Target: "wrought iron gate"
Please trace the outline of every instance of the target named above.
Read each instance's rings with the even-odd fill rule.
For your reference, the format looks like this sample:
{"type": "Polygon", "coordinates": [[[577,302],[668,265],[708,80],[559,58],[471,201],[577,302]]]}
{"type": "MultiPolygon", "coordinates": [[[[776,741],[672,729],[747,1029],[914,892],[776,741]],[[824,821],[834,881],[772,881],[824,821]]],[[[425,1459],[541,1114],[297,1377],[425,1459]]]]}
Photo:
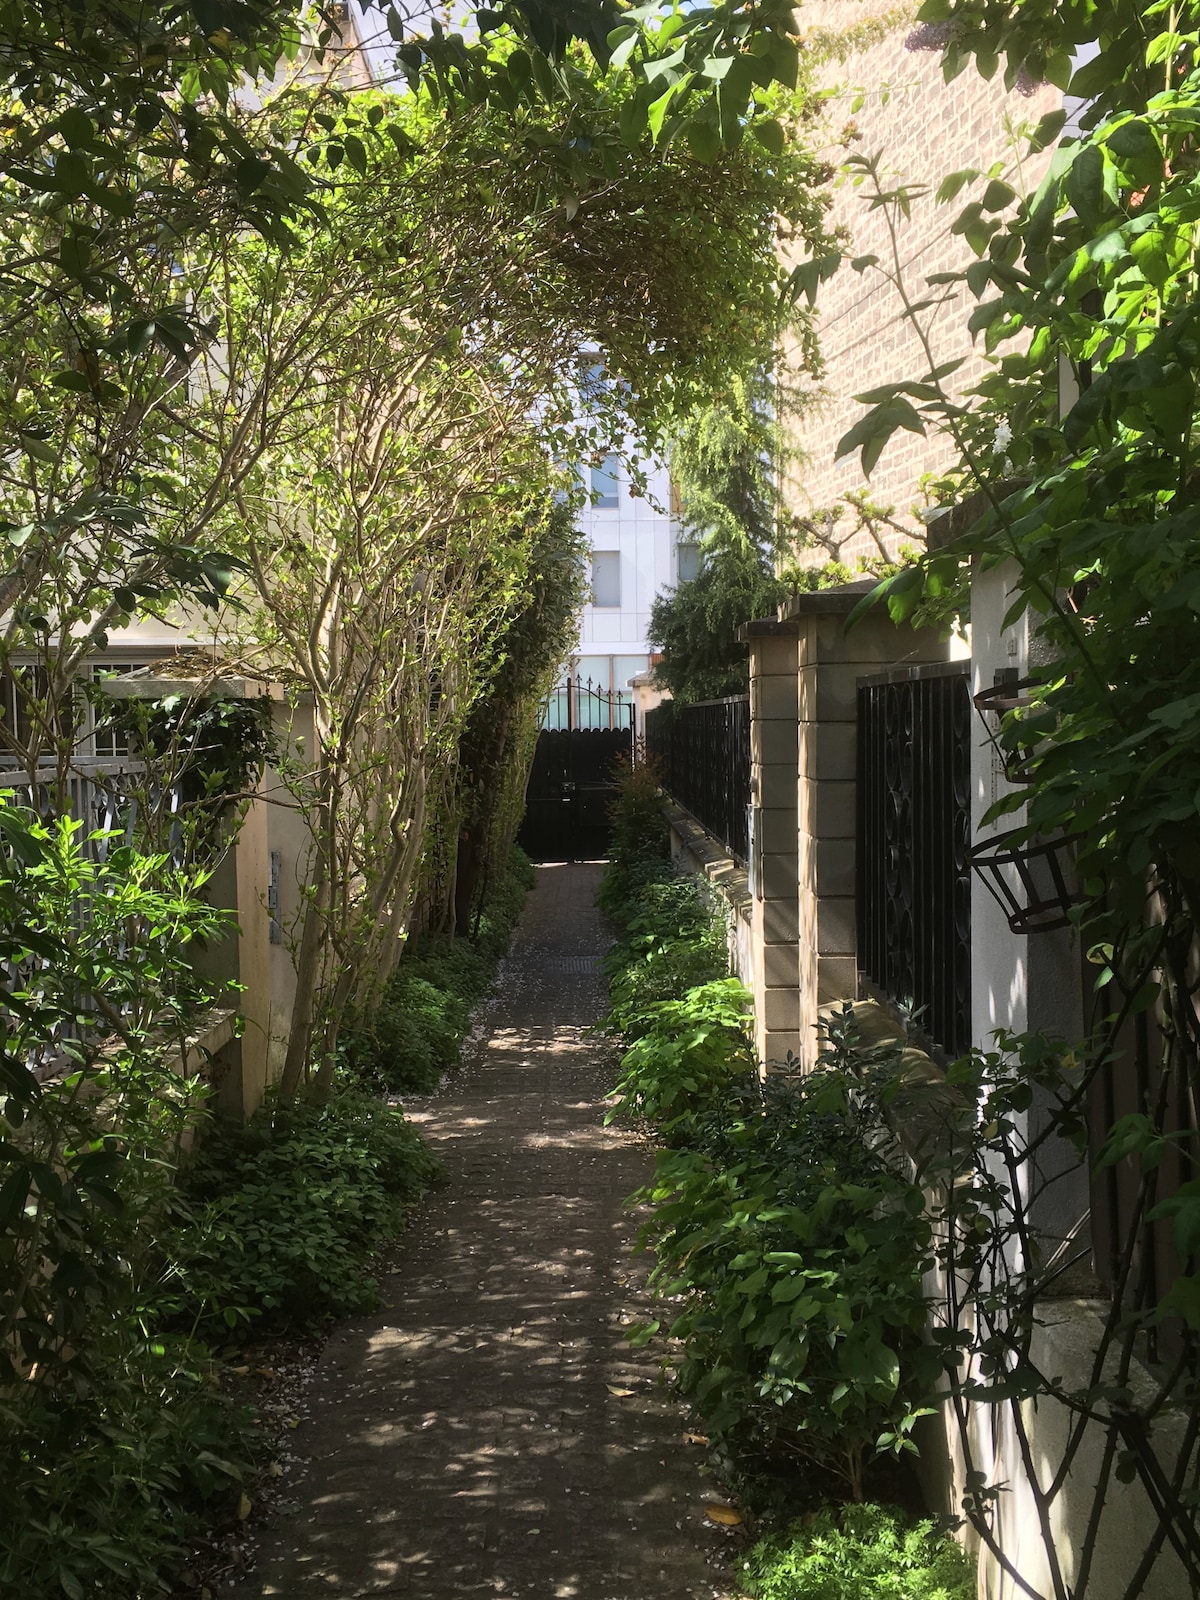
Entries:
{"type": "Polygon", "coordinates": [[[611,837],[609,809],[616,792],[615,767],[619,756],[633,754],[633,705],[623,695],[574,680],[556,689],[549,698],[535,752],[526,793],[526,811],[517,837],[520,845],[534,861],[592,860],[606,855],[611,837]]]}
{"type": "Polygon", "coordinates": [[[967,663],[901,669],[858,680],[857,869],[858,961],[862,986],[916,1013],[918,1027],[946,1056],[957,1056],[970,1045],[970,875],[967,854],[970,837],[969,785],[972,714],[967,663]]]}

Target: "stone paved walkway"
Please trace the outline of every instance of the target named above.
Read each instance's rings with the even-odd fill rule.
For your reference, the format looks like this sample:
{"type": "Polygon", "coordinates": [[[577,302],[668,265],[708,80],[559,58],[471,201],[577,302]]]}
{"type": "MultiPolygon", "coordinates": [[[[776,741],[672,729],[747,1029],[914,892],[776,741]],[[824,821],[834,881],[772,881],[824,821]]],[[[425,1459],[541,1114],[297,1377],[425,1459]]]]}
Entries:
{"type": "Polygon", "coordinates": [[[629,1252],[636,1225],[621,1202],[648,1175],[651,1157],[634,1138],[604,1127],[602,1097],[613,1073],[611,1054],[586,1032],[603,1003],[598,963],[606,939],[593,903],[598,867],[542,867],[489,1014],[490,1035],[445,1094],[407,1107],[448,1166],[451,1183],[428,1196],[383,1287],[385,1304],[375,1316],[342,1328],[325,1349],[314,1386],[311,1415],[294,1437],[306,1464],[293,1515],[267,1535],[254,1577],[238,1586],[236,1596],[320,1597],[407,1596],[420,1600],[526,1596],[541,1600],[668,1600],[720,1596],[723,1535],[706,1517],[703,1503],[717,1498],[699,1473],[701,1451],[683,1440],[683,1418],[657,1383],[657,1357],[629,1345],[622,1334],[643,1315],[645,1259],[629,1252]]]}

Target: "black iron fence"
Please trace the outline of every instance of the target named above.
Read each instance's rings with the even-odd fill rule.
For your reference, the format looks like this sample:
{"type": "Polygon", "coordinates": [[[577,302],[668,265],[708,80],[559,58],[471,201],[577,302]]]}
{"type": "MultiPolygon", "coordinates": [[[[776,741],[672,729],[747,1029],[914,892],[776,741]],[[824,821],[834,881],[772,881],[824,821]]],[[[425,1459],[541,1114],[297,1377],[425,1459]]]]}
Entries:
{"type": "Polygon", "coordinates": [[[550,691],[543,706],[541,727],[547,731],[600,730],[605,729],[628,730],[633,728],[633,703],[631,694],[626,690],[605,688],[598,683],[577,677],[566,679],[550,691]]]}
{"type": "Polygon", "coordinates": [[[631,756],[633,745],[633,707],[629,696],[574,679],[557,687],[546,700],[527,787],[525,812],[518,834],[518,842],[536,862],[599,859],[607,854],[611,835],[610,809],[617,793],[616,777],[619,758],[631,756]]]}
{"type": "Polygon", "coordinates": [[[739,696],[682,706],[669,701],[646,713],[645,736],[647,754],[655,761],[666,791],[744,864],[747,860],[751,769],[749,696],[739,696]]]}
{"type": "Polygon", "coordinates": [[[967,662],[896,670],[858,680],[857,832],[857,935],[859,968],[866,988],[915,1015],[916,1026],[947,1056],[957,1056],[970,1046],[970,761],[972,714],[967,662]]]}

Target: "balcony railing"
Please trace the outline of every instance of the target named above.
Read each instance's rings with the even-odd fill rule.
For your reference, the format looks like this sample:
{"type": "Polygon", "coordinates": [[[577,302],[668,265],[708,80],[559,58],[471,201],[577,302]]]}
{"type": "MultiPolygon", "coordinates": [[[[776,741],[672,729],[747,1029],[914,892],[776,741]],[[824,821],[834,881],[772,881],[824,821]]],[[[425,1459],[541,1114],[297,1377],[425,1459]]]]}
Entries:
{"type": "Polygon", "coordinates": [[[646,713],[646,750],[655,763],[667,792],[744,865],[748,857],[748,815],[751,769],[749,696],[734,697],[682,706],[669,701],[646,713]]]}
{"type": "Polygon", "coordinates": [[[907,668],[858,680],[857,830],[857,923],[858,965],[866,987],[914,1017],[917,1028],[944,1054],[953,1058],[970,1046],[970,761],[972,709],[966,663],[947,663],[931,667],[907,668]]]}
{"type": "MultiPolygon", "coordinates": [[[[150,814],[154,823],[144,844],[164,850],[177,866],[183,864],[184,850],[178,815],[181,795],[178,783],[165,788],[145,762],[119,754],[113,757],[74,757],[65,771],[49,761],[33,769],[0,766],[0,793],[10,795],[12,804],[31,810],[47,820],[64,816],[82,824],[78,845],[85,856],[100,868],[114,848],[133,844],[150,814]]],[[[67,1069],[72,1063],[71,1045],[90,1030],[89,1016],[100,1020],[91,996],[82,992],[74,1019],[64,1016],[28,1052],[24,1065],[41,1082],[67,1069]]],[[[40,956],[31,956],[20,962],[0,961],[0,998],[26,987],[38,989],[38,974],[45,964],[40,956]]],[[[90,917],[90,894],[82,893],[74,904],[75,927],[82,933],[90,917]]]]}

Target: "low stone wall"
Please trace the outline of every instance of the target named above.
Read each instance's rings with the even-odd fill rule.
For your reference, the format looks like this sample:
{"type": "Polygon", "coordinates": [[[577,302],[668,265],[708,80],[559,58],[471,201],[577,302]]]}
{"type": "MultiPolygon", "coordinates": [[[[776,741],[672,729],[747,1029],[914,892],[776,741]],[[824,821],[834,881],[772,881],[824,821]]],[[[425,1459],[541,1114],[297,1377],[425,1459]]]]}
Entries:
{"type": "Polygon", "coordinates": [[[685,871],[704,878],[727,913],[731,969],[753,993],[755,988],[755,960],[752,920],[753,905],[747,870],[687,812],[669,801],[664,807],[670,830],[672,859],[685,871]]]}

